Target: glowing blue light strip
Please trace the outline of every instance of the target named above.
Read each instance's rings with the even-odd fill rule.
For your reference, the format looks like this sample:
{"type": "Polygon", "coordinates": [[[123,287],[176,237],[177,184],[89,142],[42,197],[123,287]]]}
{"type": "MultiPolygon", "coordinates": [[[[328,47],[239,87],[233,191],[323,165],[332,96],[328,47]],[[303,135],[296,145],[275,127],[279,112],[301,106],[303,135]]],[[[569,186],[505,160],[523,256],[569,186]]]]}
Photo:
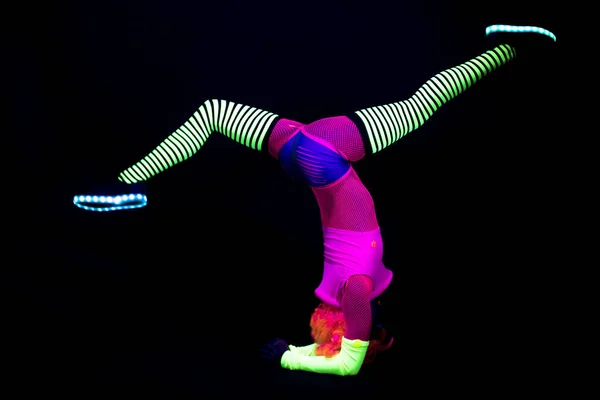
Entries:
{"type": "Polygon", "coordinates": [[[548,36],[556,42],[556,36],[551,32],[543,28],[532,26],[524,26],[502,25],[491,25],[486,28],[486,36],[491,33],[498,32],[526,32],[542,34],[548,36]]]}
{"type": "Polygon", "coordinates": [[[114,196],[80,195],[74,196],[73,203],[78,207],[90,211],[113,211],[131,209],[140,208],[147,205],[147,196],[142,194],[126,194],[114,196]]]}

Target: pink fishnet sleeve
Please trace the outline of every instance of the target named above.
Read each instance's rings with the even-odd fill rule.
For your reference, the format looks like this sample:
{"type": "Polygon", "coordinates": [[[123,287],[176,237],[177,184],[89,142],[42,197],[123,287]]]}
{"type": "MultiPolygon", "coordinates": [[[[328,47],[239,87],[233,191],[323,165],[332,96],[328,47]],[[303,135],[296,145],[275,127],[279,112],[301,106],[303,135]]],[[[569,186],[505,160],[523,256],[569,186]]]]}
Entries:
{"type": "Polygon", "coordinates": [[[364,275],[354,275],[349,278],[346,284],[342,299],[342,309],[346,323],[345,337],[350,340],[359,339],[363,341],[369,341],[372,327],[372,318],[370,300],[373,287],[372,279],[368,276],[364,275]]]}

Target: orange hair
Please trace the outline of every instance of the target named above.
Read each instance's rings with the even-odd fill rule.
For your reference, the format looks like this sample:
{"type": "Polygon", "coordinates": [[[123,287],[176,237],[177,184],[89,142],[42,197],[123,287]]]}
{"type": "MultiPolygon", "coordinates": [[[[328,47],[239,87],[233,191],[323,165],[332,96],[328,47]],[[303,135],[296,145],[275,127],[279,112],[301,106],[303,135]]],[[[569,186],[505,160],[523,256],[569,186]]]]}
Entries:
{"type": "Polygon", "coordinates": [[[340,352],[341,346],[341,341],[345,331],[346,325],[342,310],[328,305],[322,302],[315,310],[311,318],[310,324],[311,328],[311,335],[317,345],[315,352],[316,356],[324,356],[328,358],[332,357],[340,352]]]}
{"type": "MultiPolygon", "coordinates": [[[[314,353],[318,356],[323,356],[330,358],[340,353],[342,340],[346,327],[346,323],[341,309],[322,303],[314,310],[310,321],[311,335],[317,345],[314,353]]],[[[364,361],[365,365],[373,362],[377,352],[383,351],[389,349],[393,342],[393,337],[387,344],[383,345],[387,335],[386,330],[382,328],[378,330],[376,337],[371,338],[364,361]]]]}

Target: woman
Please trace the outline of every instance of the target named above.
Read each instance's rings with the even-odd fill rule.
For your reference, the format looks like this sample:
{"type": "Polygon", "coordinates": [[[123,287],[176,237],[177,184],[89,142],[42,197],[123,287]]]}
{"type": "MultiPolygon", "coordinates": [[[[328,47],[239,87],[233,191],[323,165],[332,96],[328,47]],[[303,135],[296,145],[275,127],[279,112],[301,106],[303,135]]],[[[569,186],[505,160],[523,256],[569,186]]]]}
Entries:
{"type": "MultiPolygon", "coordinates": [[[[262,349],[262,357],[283,368],[341,375],[356,375],[364,363],[371,361],[376,351],[388,349],[393,340],[386,341],[384,330],[373,330],[372,302],[386,290],[394,274],[382,264],[383,244],[372,197],[351,165],[367,156],[383,150],[425,123],[437,109],[494,70],[514,59],[516,54],[514,44],[524,35],[551,42],[556,39],[552,33],[540,28],[499,25],[488,27],[486,33],[491,40],[501,35],[511,44],[500,44],[461,65],[442,71],[427,81],[408,99],[394,103],[360,110],[346,115],[326,118],[307,124],[283,118],[274,113],[223,100],[206,100],[191,118],[142,159],[120,173],[118,179],[128,185],[144,181],[195,154],[214,131],[219,132],[252,149],[266,152],[280,161],[284,169],[310,186],[320,207],[324,245],[324,264],[322,280],[314,292],[321,303],[311,318],[311,329],[315,343],[304,347],[291,346],[277,338],[262,349]]],[[[76,205],[89,208],[95,205],[84,205],[83,197],[75,197],[76,205]]],[[[134,197],[121,196],[116,199],[124,202],[134,197]]]]}

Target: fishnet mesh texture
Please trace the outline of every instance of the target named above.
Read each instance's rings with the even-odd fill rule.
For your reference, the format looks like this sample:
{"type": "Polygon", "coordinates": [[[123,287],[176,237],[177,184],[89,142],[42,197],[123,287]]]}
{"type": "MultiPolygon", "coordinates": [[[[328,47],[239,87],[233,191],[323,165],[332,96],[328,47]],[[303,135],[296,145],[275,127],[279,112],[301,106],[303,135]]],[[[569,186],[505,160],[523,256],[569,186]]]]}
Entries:
{"type": "Polygon", "coordinates": [[[270,155],[275,158],[279,160],[279,153],[281,149],[299,127],[304,125],[300,123],[292,120],[281,118],[275,125],[269,137],[268,146],[268,150],[270,155]]]}
{"type": "Polygon", "coordinates": [[[373,199],[369,192],[359,178],[354,169],[351,166],[349,171],[346,175],[336,182],[330,185],[319,188],[312,188],[319,205],[322,225],[326,227],[334,228],[358,232],[366,232],[373,231],[379,227],[375,211],[373,199]]]}
{"type": "Polygon", "coordinates": [[[349,161],[353,162],[362,159],[365,155],[365,150],[361,135],[356,125],[348,118],[344,116],[333,117],[321,119],[310,124],[304,128],[308,134],[318,137],[330,143],[349,161]]]}
{"type": "Polygon", "coordinates": [[[342,299],[342,309],[346,323],[345,337],[350,340],[359,339],[363,341],[369,341],[371,335],[372,321],[370,298],[373,286],[371,278],[365,275],[355,275],[348,278],[342,299]]]}

